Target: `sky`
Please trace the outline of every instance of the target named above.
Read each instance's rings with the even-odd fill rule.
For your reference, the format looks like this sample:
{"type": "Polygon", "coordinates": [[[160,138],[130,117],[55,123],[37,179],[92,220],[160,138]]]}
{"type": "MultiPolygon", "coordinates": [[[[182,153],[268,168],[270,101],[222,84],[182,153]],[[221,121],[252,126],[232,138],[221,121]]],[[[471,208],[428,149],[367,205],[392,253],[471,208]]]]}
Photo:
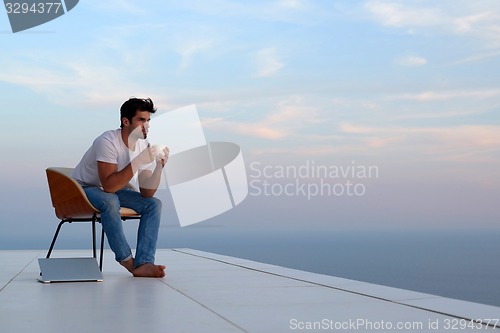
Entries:
{"type": "MultiPolygon", "coordinates": [[[[74,9],[55,20],[23,32],[12,34],[6,11],[0,8],[0,86],[3,124],[1,149],[3,153],[1,181],[2,239],[32,239],[51,234],[55,223],[44,171],[48,166],[75,166],[95,137],[107,130],[119,127],[119,106],[131,96],[152,98],[161,113],[195,103],[208,141],[230,141],[241,146],[250,188],[246,200],[230,211],[199,224],[203,226],[294,227],[342,229],[499,228],[500,162],[500,35],[500,4],[497,0],[383,1],[270,0],[266,1],[85,1],[81,0],[74,9]]],[[[178,224],[167,190],[159,194],[165,201],[164,225],[174,227],[178,224]]]]}

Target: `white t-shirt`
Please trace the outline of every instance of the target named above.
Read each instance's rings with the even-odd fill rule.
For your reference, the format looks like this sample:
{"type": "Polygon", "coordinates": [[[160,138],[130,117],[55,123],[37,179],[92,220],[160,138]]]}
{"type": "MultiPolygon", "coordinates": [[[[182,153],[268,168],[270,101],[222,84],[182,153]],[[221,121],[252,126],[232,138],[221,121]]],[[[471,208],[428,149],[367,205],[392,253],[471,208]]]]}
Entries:
{"type": "MultiPolygon", "coordinates": [[[[97,164],[98,161],[115,164],[117,164],[119,172],[125,168],[141,151],[147,147],[148,143],[146,140],[138,139],[133,150],[130,150],[123,141],[121,135],[121,129],[116,130],[110,130],[105,132],[95,139],[92,145],[83,156],[81,160],[72,173],[72,177],[82,185],[102,186],[99,178],[97,164]]],[[[151,164],[139,167],[141,170],[151,168],[151,164]]]]}

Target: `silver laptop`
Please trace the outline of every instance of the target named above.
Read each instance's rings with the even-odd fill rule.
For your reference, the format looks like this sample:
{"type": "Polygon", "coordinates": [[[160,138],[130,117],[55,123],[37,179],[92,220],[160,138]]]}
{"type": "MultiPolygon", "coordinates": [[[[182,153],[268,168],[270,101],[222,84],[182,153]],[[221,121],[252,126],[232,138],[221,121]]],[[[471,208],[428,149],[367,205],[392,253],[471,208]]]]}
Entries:
{"type": "Polygon", "coordinates": [[[97,262],[95,258],[40,258],[38,259],[41,272],[38,281],[45,283],[61,282],[103,281],[102,273],[99,269],[97,262]]]}

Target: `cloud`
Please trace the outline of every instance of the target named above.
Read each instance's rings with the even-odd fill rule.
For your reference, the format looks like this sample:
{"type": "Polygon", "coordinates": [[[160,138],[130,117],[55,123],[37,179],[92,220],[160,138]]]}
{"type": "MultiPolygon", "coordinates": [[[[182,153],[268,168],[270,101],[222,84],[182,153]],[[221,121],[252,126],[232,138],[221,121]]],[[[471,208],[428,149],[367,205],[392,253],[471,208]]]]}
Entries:
{"type": "Polygon", "coordinates": [[[255,56],[255,63],[257,68],[257,72],[256,77],[268,77],[273,75],[277,73],[281,69],[285,66],[279,59],[276,48],[265,48],[258,51],[255,56]]]}
{"type": "Polygon", "coordinates": [[[302,1],[300,0],[280,0],[279,3],[282,6],[288,8],[297,9],[302,7],[303,5],[302,1]]]}
{"type": "Polygon", "coordinates": [[[413,2],[397,0],[390,1],[374,0],[370,0],[365,2],[363,7],[375,21],[384,26],[398,28],[403,28],[414,33],[416,29],[432,29],[433,33],[437,32],[465,37],[471,37],[483,41],[483,47],[491,49],[500,47],[500,9],[497,2],[491,1],[425,1],[413,2]]]}
{"type": "Polygon", "coordinates": [[[81,63],[74,63],[64,65],[61,63],[58,71],[46,68],[25,64],[11,64],[8,69],[4,70],[0,76],[0,81],[2,81],[26,87],[40,94],[44,94],[50,99],[60,104],[71,104],[80,101],[84,99],[84,95],[96,97],[100,100],[103,95],[109,95],[111,86],[107,84],[101,85],[105,82],[110,83],[116,83],[121,81],[119,78],[120,74],[116,71],[108,67],[102,68],[103,67],[86,66],[81,63]],[[97,82],[92,80],[100,81],[99,88],[92,85],[97,82]],[[107,87],[107,89],[100,89],[103,87],[107,87]]]}
{"type": "Polygon", "coordinates": [[[261,147],[253,149],[252,153],[261,159],[264,156],[273,158],[274,157],[278,157],[282,162],[285,157],[297,163],[297,158],[310,157],[333,156],[331,155],[347,154],[355,152],[359,147],[344,145],[341,146],[337,145],[318,145],[304,144],[299,146],[287,147],[261,147]]]}
{"type": "Polygon", "coordinates": [[[250,123],[226,120],[222,118],[208,118],[202,121],[204,127],[210,129],[218,130],[222,130],[246,136],[270,140],[280,139],[288,135],[285,131],[269,126],[265,121],[259,122],[252,122],[250,123]]]}
{"type": "Polygon", "coordinates": [[[461,17],[456,18],[453,20],[454,24],[454,29],[459,33],[466,33],[474,31],[481,23],[487,22],[493,19],[497,19],[496,15],[490,12],[482,12],[482,13],[461,17]]]}
{"type": "Polygon", "coordinates": [[[180,70],[184,70],[188,68],[191,64],[192,60],[195,55],[200,53],[209,49],[214,45],[213,41],[205,38],[201,38],[197,39],[182,40],[175,48],[177,53],[179,53],[181,57],[180,70]]]}
{"type": "Polygon", "coordinates": [[[0,74],[0,80],[12,84],[22,86],[39,94],[58,105],[70,106],[75,108],[93,106],[103,107],[116,105],[117,101],[121,101],[131,96],[158,96],[154,101],[165,105],[168,98],[160,86],[150,81],[158,78],[154,75],[157,69],[152,67],[159,54],[143,51],[154,42],[154,37],[141,38],[141,48],[130,49],[129,43],[137,41],[137,36],[143,33],[161,27],[153,23],[139,24],[134,23],[130,25],[111,25],[104,28],[97,34],[78,43],[78,47],[68,47],[56,52],[52,47],[21,50],[16,50],[17,54],[13,53],[0,55],[0,61],[4,65],[0,74]]]}
{"type": "Polygon", "coordinates": [[[318,20],[318,12],[312,1],[294,0],[253,1],[212,0],[212,1],[193,0],[176,3],[175,7],[184,8],[196,14],[200,13],[205,16],[212,16],[220,18],[224,18],[228,17],[267,21],[274,22],[285,22],[293,24],[315,24],[318,20]]]}
{"type": "Polygon", "coordinates": [[[397,59],[396,63],[403,66],[415,67],[422,66],[427,64],[427,59],[419,56],[411,55],[409,56],[408,56],[397,59]]]}
{"type": "Polygon", "coordinates": [[[241,135],[270,140],[276,140],[299,135],[301,131],[313,123],[317,123],[323,121],[317,115],[316,108],[308,105],[304,105],[300,97],[292,97],[286,100],[278,102],[271,112],[266,115],[261,119],[256,121],[237,121],[220,117],[214,118],[207,118],[203,123],[205,128],[217,130],[223,130],[241,135]]]}
{"type": "Polygon", "coordinates": [[[398,99],[419,101],[423,102],[436,101],[441,101],[455,99],[462,99],[466,98],[471,99],[483,99],[496,97],[500,97],[500,89],[496,88],[489,88],[491,89],[475,90],[444,91],[430,91],[413,94],[404,94],[389,98],[397,100],[398,99]]]}
{"type": "Polygon", "coordinates": [[[500,57],[500,51],[498,50],[494,50],[496,51],[483,52],[472,55],[455,61],[449,64],[449,65],[453,66],[454,65],[459,65],[474,62],[479,62],[487,59],[496,58],[500,57]]]}
{"type": "Polygon", "coordinates": [[[497,149],[500,145],[500,125],[467,125],[451,127],[378,127],[360,126],[347,123],[342,123],[339,127],[340,132],[351,135],[358,135],[361,142],[367,146],[372,148],[397,147],[403,151],[413,151],[418,156],[426,155],[430,153],[440,158],[445,159],[451,152],[454,156],[457,152],[472,151],[480,149],[497,149]]]}
{"type": "Polygon", "coordinates": [[[496,8],[496,11],[492,10],[484,11],[470,15],[463,16],[451,19],[451,26],[455,34],[473,37],[486,42],[484,45],[486,49],[495,49],[500,47],[500,10],[496,8]]]}
{"type": "Polygon", "coordinates": [[[105,11],[114,14],[118,13],[118,12],[127,14],[136,15],[143,15],[148,13],[147,6],[143,6],[134,1],[120,0],[108,0],[106,1],[90,2],[89,5],[95,7],[95,11],[99,12],[101,15],[105,11]]]}
{"type": "Polygon", "coordinates": [[[418,27],[425,26],[433,26],[437,25],[441,22],[442,18],[438,10],[434,8],[430,8],[411,6],[401,3],[382,1],[370,1],[365,3],[364,8],[370,12],[376,20],[383,25],[397,27],[414,26],[418,27]]]}
{"type": "Polygon", "coordinates": [[[159,93],[156,88],[150,89],[145,87],[140,83],[133,80],[134,74],[121,72],[120,67],[109,66],[108,63],[81,58],[55,59],[53,64],[50,57],[45,57],[43,67],[29,58],[12,61],[0,74],[0,81],[25,87],[35,92],[45,96],[55,104],[74,107],[89,106],[115,106],[117,102],[131,96],[161,96],[157,103],[166,104],[166,98],[164,93],[159,93]]]}

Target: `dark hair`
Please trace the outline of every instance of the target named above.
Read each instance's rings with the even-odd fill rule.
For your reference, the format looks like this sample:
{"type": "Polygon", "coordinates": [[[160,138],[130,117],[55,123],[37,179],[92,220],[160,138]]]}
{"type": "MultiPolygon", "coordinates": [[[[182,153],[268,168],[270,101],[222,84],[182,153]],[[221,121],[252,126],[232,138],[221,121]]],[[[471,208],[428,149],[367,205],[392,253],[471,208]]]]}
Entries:
{"type": "Polygon", "coordinates": [[[135,115],[137,111],[147,111],[151,113],[155,113],[156,109],[154,106],[153,101],[149,98],[145,99],[135,98],[131,98],[122,104],[120,111],[120,127],[123,128],[123,124],[122,119],[125,118],[132,122],[132,119],[135,115]]]}

